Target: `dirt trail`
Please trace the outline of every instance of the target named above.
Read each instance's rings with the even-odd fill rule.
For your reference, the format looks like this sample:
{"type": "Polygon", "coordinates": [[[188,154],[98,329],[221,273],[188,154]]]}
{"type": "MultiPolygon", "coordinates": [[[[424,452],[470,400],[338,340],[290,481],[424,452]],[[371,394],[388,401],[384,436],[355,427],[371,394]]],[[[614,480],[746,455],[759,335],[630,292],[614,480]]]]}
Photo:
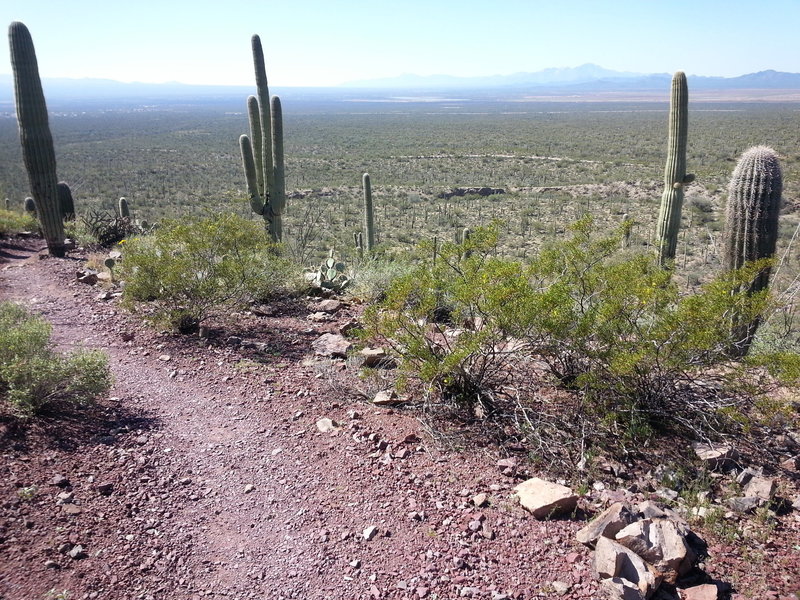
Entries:
{"type": "Polygon", "coordinates": [[[510,501],[510,490],[521,479],[502,476],[490,452],[441,453],[410,412],[371,407],[355,391],[335,393],[327,381],[340,375],[343,364],[319,365],[303,360],[316,336],[337,325],[311,325],[304,311],[270,317],[243,316],[237,335],[268,343],[268,353],[226,344],[228,332],[214,331],[210,342],[163,335],[145,326],[111,302],[97,299],[99,288],[76,282],[74,272],[84,264],[85,256],[60,260],[40,257],[37,246],[28,243],[4,249],[0,271],[0,298],[20,301],[53,322],[55,341],[62,347],[102,348],[108,352],[115,381],[110,398],[95,407],[46,418],[25,429],[9,419],[0,420],[0,599],[36,599],[68,589],[70,598],[146,599],[221,598],[551,598],[553,581],[568,584],[563,598],[593,597],[589,552],[573,539],[581,521],[536,522],[510,501]],[[315,422],[329,416],[342,426],[337,433],[320,433],[315,422]],[[489,494],[490,506],[478,510],[469,499],[480,491],[489,494]],[[362,533],[371,525],[378,534],[368,541],[362,533]],[[487,524],[482,533],[469,529],[478,520],[487,524]],[[66,478],[68,486],[52,486],[54,476],[66,478]]]}

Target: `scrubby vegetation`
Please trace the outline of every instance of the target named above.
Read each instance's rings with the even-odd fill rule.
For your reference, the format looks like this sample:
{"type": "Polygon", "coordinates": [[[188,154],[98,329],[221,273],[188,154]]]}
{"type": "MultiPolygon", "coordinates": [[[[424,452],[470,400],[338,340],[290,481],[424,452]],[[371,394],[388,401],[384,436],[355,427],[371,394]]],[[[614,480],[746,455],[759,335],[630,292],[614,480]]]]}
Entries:
{"type": "Polygon", "coordinates": [[[90,401],[107,392],[111,383],[111,379],[106,356],[100,351],[79,351],[63,355],[54,350],[50,341],[51,327],[44,319],[30,314],[21,306],[4,301],[0,306],[0,397],[15,412],[25,415],[35,414],[52,402],[63,401],[82,403],[90,401]]]}
{"type": "MultiPolygon", "coordinates": [[[[597,234],[589,217],[572,225],[569,237],[544,249],[525,263],[496,255],[497,227],[474,232],[462,245],[448,243],[434,253],[432,247],[416,269],[392,283],[385,300],[367,309],[368,335],[394,350],[400,358],[404,385],[422,382],[426,399],[451,402],[489,417],[509,411],[508,389],[514,389],[528,403],[548,381],[576,395],[584,419],[593,426],[583,434],[594,440],[609,433],[629,439],[644,439],[667,430],[702,436],[735,430],[755,417],[752,409],[778,381],[759,373],[760,366],[769,364],[772,374],[785,376],[784,383],[796,382],[800,358],[796,353],[755,353],[742,363],[731,360],[732,322],[763,318],[774,308],[766,293],[748,294],[747,287],[770,263],[764,260],[722,275],[690,294],[682,293],[669,271],[660,267],[656,254],[619,249],[629,223],[613,235],[597,234]]],[[[570,411],[564,411],[564,421],[576,418],[570,411]]]]}
{"type": "Polygon", "coordinates": [[[211,315],[245,306],[250,302],[267,299],[279,291],[291,287],[292,277],[289,265],[267,241],[263,227],[229,212],[207,217],[163,221],[152,235],[135,237],[120,243],[124,247],[121,276],[125,280],[124,299],[129,307],[142,310],[149,318],[185,333],[196,331],[200,324],[211,315]]]}

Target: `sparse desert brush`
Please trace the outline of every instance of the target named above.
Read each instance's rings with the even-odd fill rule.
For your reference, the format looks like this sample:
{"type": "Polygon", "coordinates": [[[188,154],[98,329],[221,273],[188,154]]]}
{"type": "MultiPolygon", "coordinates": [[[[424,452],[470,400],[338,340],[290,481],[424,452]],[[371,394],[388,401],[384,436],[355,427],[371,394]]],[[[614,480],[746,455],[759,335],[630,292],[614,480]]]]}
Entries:
{"type": "Polygon", "coordinates": [[[38,227],[38,223],[35,217],[27,213],[22,213],[8,210],[0,209],[0,237],[15,235],[27,231],[37,231],[38,227]]]}
{"type": "Polygon", "coordinates": [[[51,326],[44,319],[30,314],[22,307],[10,302],[2,302],[0,306],[0,398],[9,404],[13,411],[25,415],[35,414],[49,403],[56,401],[87,402],[107,392],[110,386],[111,378],[105,354],[99,351],[79,351],[63,355],[53,349],[50,342],[51,326]]]}
{"type": "MultiPolygon", "coordinates": [[[[597,429],[633,438],[646,438],[665,427],[695,434],[740,426],[741,419],[772,386],[775,378],[750,375],[768,364],[774,376],[796,381],[798,355],[786,352],[750,356],[746,361],[732,361],[728,351],[731,341],[731,314],[755,318],[774,308],[766,293],[752,294],[740,291],[766,267],[762,261],[721,275],[695,292],[685,294],[653,253],[620,252],[623,228],[610,235],[597,234],[589,217],[571,226],[568,237],[535,254],[529,264],[491,255],[498,232],[478,229],[463,245],[446,244],[440,251],[390,287],[385,300],[368,310],[367,331],[398,354],[406,378],[418,378],[443,398],[467,406],[493,399],[512,372],[510,367],[517,359],[542,361],[556,384],[580,397],[582,409],[597,429]]],[[[528,380],[522,389],[533,387],[528,380]]]]}
{"type": "Polygon", "coordinates": [[[266,241],[263,226],[229,213],[200,218],[166,221],[151,235],[131,238],[123,246],[120,277],[125,282],[123,300],[130,308],[141,309],[151,318],[184,333],[196,331],[202,321],[214,314],[220,314],[258,300],[263,300],[292,284],[292,272],[286,260],[279,256],[277,248],[266,241]]]}

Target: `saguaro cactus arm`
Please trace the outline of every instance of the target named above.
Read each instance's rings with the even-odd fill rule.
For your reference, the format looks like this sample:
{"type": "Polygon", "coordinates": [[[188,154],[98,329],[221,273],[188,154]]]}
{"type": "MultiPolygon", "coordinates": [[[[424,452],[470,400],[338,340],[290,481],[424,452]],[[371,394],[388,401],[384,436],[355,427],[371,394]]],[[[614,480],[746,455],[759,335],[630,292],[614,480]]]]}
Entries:
{"type": "Polygon", "coordinates": [[[265,212],[265,205],[261,198],[258,187],[257,172],[250,139],[246,134],[240,135],[240,147],[243,164],[243,169],[245,174],[250,205],[254,213],[264,216],[265,212]]]}
{"type": "Polygon", "coordinates": [[[684,195],[683,188],[694,179],[694,175],[686,175],[686,154],[688,131],[688,87],[685,74],[679,71],[674,74],[672,81],[669,121],[668,151],[664,179],[664,189],[657,223],[656,238],[658,244],[660,264],[665,265],[675,258],[684,195]]]}
{"type": "Polygon", "coordinates": [[[58,196],[55,155],[45,100],[41,84],[33,41],[27,28],[22,22],[12,22],[9,28],[10,55],[14,76],[16,106],[23,157],[43,234],[51,255],[61,257],[65,256],[65,237],[61,209],[58,196]]]}

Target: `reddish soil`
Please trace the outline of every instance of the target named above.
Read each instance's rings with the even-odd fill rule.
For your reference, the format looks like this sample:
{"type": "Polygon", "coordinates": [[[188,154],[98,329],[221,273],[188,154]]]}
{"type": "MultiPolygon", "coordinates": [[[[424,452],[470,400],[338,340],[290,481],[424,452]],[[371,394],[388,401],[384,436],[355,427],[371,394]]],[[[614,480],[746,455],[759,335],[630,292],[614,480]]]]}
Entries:
{"type": "MultiPolygon", "coordinates": [[[[75,252],[66,259],[46,258],[38,241],[4,242],[0,256],[0,299],[15,299],[51,321],[59,348],[101,348],[108,353],[115,382],[109,398],[86,408],[62,408],[24,422],[7,415],[0,417],[0,600],[55,598],[66,589],[70,599],[329,598],[594,598],[597,587],[591,575],[591,552],[575,540],[575,533],[612,494],[595,491],[584,498],[582,514],[574,519],[535,521],[510,498],[512,487],[535,472],[524,464],[514,476],[504,476],[495,463],[508,452],[492,446],[453,449],[440,446],[410,408],[377,408],[367,402],[357,378],[345,374],[345,361],[315,361],[310,343],[358,313],[358,307],[345,307],[330,324],[309,322],[307,302],[274,306],[270,316],[236,315],[226,324],[213,324],[209,340],[160,333],[117,306],[117,300],[98,300],[99,288],[76,282],[75,274],[87,257],[75,252]],[[266,343],[266,351],[230,344],[230,335],[266,343]],[[336,433],[320,433],[315,422],[327,416],[342,425],[336,433]],[[476,509],[470,499],[477,493],[488,493],[489,506],[476,509]],[[375,526],[378,535],[367,541],[363,530],[375,526]],[[566,583],[568,590],[559,596],[552,582],[566,583]],[[59,495],[72,493],[72,502],[59,504],[59,495]],[[469,528],[478,520],[487,525],[476,533],[469,528]]],[[[710,541],[711,555],[703,566],[714,579],[734,585],[741,598],[788,598],[800,588],[800,520],[791,510],[765,538],[746,542],[750,555],[741,557],[743,544],[724,543],[698,531],[710,541]]]]}

